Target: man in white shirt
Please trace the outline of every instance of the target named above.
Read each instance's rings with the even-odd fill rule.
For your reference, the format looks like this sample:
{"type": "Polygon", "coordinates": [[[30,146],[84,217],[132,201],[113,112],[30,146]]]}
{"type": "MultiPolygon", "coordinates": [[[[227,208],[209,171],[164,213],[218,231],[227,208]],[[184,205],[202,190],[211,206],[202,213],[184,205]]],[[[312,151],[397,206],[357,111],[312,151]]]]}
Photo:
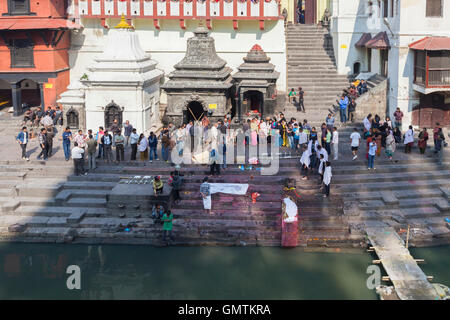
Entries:
{"type": "Polygon", "coordinates": [[[351,160],[356,160],[357,158],[357,154],[360,143],[361,137],[361,136],[357,131],[359,130],[356,128],[354,128],[354,132],[350,135],[351,144],[351,148],[353,155],[353,159],[351,160]]]}
{"type": "Polygon", "coordinates": [[[321,145],[317,145],[316,151],[317,153],[317,157],[319,162],[318,162],[320,165],[320,155],[323,155],[324,157],[324,161],[328,161],[328,153],[325,148],[324,149],[321,145]]]}
{"type": "Polygon", "coordinates": [[[308,170],[310,166],[310,157],[311,155],[306,145],[303,146],[303,152],[300,161],[302,167],[301,171],[303,176],[302,179],[303,180],[307,180],[308,178],[308,170]]]}
{"type": "Polygon", "coordinates": [[[84,149],[79,147],[77,142],[74,142],[74,147],[71,152],[72,158],[74,162],[75,174],[77,176],[78,176],[82,173],[83,173],[82,165],[82,161],[84,161],[83,157],[84,151],[84,149]]]}
{"type": "Polygon", "coordinates": [[[137,147],[139,136],[139,134],[137,134],[136,128],[133,128],[131,133],[130,136],[131,154],[130,161],[136,160],[137,151],[137,147]]]}
{"type": "Polygon", "coordinates": [[[406,153],[411,153],[411,149],[414,143],[414,134],[413,127],[411,126],[409,126],[409,128],[406,132],[404,136],[405,152],[406,153]]]}
{"type": "Polygon", "coordinates": [[[333,127],[332,142],[331,142],[333,150],[334,157],[333,160],[338,160],[338,149],[339,135],[336,127],[333,127]]]}
{"type": "Polygon", "coordinates": [[[323,177],[323,182],[325,189],[325,193],[323,197],[325,198],[329,196],[330,192],[330,186],[332,175],[331,166],[330,162],[326,162],[323,177]]]}
{"type": "Polygon", "coordinates": [[[299,145],[303,147],[304,146],[308,143],[308,136],[306,132],[305,133],[301,127],[299,129],[299,145]]]}
{"type": "Polygon", "coordinates": [[[47,112],[45,116],[41,119],[41,124],[46,128],[53,126],[53,120],[48,112],[47,112]]]}

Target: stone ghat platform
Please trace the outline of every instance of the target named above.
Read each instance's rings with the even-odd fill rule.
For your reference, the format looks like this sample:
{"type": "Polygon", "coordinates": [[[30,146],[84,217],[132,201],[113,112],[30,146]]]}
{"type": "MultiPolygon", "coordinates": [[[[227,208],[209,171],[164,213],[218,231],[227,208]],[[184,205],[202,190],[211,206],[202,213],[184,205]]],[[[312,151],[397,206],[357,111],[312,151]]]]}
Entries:
{"type": "MultiPolygon", "coordinates": [[[[0,173],[14,173],[14,178],[0,179],[1,198],[0,235],[2,241],[147,244],[157,246],[166,244],[162,242],[162,225],[152,219],[149,205],[136,206],[136,199],[145,196],[151,185],[137,185],[142,191],[127,195],[129,189],[136,185],[118,184],[123,177],[164,175],[174,168],[160,164],[142,166],[124,165],[119,166],[100,163],[96,171],[85,176],[72,176],[68,164],[33,161],[28,162],[0,162],[0,173]],[[117,190],[121,195],[111,203],[111,197],[117,190]],[[117,206],[125,201],[125,209],[117,206]],[[126,187],[127,192],[119,191],[126,187]]],[[[210,167],[197,165],[180,170],[184,175],[180,202],[171,206],[174,216],[173,245],[200,245],[243,246],[248,245],[281,246],[281,221],[283,189],[287,174],[272,176],[261,176],[258,170],[241,170],[235,165],[222,172],[222,176],[210,178],[210,182],[225,183],[249,183],[247,195],[213,194],[213,215],[205,214],[199,188],[203,178],[207,173],[210,167]],[[252,203],[251,195],[255,192],[259,193],[256,203],[252,203]]],[[[347,223],[342,219],[343,205],[338,198],[324,202],[320,192],[318,180],[314,179],[299,187],[300,226],[298,234],[300,245],[352,246],[361,246],[364,236],[351,236],[347,223]]],[[[287,171],[297,171],[295,164],[285,163],[287,171]]]]}
{"type": "MultiPolygon", "coordinates": [[[[367,243],[365,229],[372,227],[392,227],[402,238],[406,238],[406,229],[410,226],[410,246],[424,246],[450,244],[450,210],[448,200],[450,196],[450,162],[444,159],[441,165],[431,156],[422,157],[418,154],[404,155],[400,151],[395,154],[396,164],[382,156],[376,159],[376,170],[367,171],[363,150],[356,161],[350,161],[348,144],[340,147],[340,160],[333,162],[333,177],[330,198],[323,199],[318,176],[314,173],[308,181],[301,180],[297,158],[281,159],[278,175],[262,176],[259,170],[241,170],[238,165],[229,166],[220,177],[211,178],[211,182],[224,183],[249,183],[249,190],[245,196],[213,194],[213,215],[204,214],[199,188],[202,180],[209,170],[208,166],[194,165],[182,169],[184,180],[180,193],[181,201],[171,207],[174,215],[173,245],[201,245],[242,246],[246,245],[281,246],[281,228],[282,199],[286,193],[295,199],[299,208],[298,245],[312,247],[366,247],[367,243]],[[293,178],[296,182],[296,190],[288,192],[283,189],[286,178],[293,178]],[[256,203],[252,203],[250,195],[254,192],[260,193],[256,203]]],[[[162,225],[153,220],[148,206],[125,203],[125,209],[118,206],[128,195],[108,205],[108,197],[123,177],[166,175],[174,168],[160,161],[152,163],[126,162],[119,165],[109,165],[99,161],[97,170],[85,176],[73,176],[72,163],[52,157],[48,162],[32,160],[28,162],[17,160],[0,160],[0,239],[4,241],[145,244],[157,246],[166,245],[162,241],[162,225]]],[[[352,129],[342,128],[340,132],[343,142],[352,129]]]]}

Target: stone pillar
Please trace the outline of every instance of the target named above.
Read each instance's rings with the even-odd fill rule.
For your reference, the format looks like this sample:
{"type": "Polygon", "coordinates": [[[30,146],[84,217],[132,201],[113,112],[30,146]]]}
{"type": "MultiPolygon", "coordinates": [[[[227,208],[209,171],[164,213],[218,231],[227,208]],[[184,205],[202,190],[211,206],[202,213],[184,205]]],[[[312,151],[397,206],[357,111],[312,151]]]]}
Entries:
{"type": "Polygon", "coordinates": [[[265,94],[262,94],[261,105],[260,109],[261,113],[261,119],[264,119],[266,112],[264,108],[265,94]]]}
{"type": "Polygon", "coordinates": [[[41,102],[41,111],[44,111],[45,107],[44,98],[43,83],[39,83],[40,94],[41,102]]]}
{"type": "Polygon", "coordinates": [[[21,83],[13,83],[12,85],[11,83],[12,97],[12,101],[14,112],[14,116],[18,116],[23,113],[22,112],[21,90],[20,84],[21,83]]]}
{"type": "Polygon", "coordinates": [[[239,106],[240,122],[242,122],[243,121],[242,116],[244,111],[243,110],[242,104],[243,102],[243,95],[244,95],[241,89],[239,92],[239,106]]]}

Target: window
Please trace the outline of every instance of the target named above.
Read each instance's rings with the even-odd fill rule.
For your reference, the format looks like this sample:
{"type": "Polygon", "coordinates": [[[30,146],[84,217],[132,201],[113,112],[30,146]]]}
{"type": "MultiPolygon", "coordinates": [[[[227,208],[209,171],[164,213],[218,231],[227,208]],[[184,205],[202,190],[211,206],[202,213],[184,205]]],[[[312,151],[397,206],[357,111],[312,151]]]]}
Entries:
{"type": "Polygon", "coordinates": [[[383,17],[386,18],[388,17],[388,11],[389,13],[388,6],[388,0],[383,0],[383,17]]]}
{"type": "Polygon", "coordinates": [[[11,67],[34,67],[33,46],[32,42],[28,39],[12,39],[12,44],[10,48],[11,56],[11,67]]]}
{"type": "Polygon", "coordinates": [[[425,85],[426,83],[426,56],[425,51],[415,51],[415,77],[414,82],[418,84],[425,85]]]}
{"type": "Polygon", "coordinates": [[[391,0],[390,3],[390,16],[393,17],[394,17],[394,0],[391,0]]]}
{"type": "Polygon", "coordinates": [[[442,0],[426,0],[426,17],[442,17],[442,0]]]}
{"type": "Polygon", "coordinates": [[[30,14],[30,4],[29,0],[8,0],[8,13],[11,15],[26,15],[30,14]]]}

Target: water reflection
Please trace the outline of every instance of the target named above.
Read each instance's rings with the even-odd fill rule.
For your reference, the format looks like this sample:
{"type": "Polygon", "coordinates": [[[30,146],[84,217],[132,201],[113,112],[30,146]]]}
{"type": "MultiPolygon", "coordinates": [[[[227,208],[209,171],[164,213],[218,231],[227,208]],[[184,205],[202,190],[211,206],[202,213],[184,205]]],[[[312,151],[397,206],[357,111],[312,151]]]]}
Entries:
{"type": "Polygon", "coordinates": [[[0,247],[0,262],[2,266],[0,274],[0,299],[7,299],[377,299],[376,293],[366,288],[366,269],[372,258],[363,252],[353,253],[317,253],[305,252],[300,249],[287,250],[278,248],[260,248],[186,247],[158,248],[139,246],[104,246],[41,244],[6,244],[0,247]],[[66,286],[67,275],[66,268],[70,265],[78,265],[81,270],[81,290],[68,290],[66,286]]]}

